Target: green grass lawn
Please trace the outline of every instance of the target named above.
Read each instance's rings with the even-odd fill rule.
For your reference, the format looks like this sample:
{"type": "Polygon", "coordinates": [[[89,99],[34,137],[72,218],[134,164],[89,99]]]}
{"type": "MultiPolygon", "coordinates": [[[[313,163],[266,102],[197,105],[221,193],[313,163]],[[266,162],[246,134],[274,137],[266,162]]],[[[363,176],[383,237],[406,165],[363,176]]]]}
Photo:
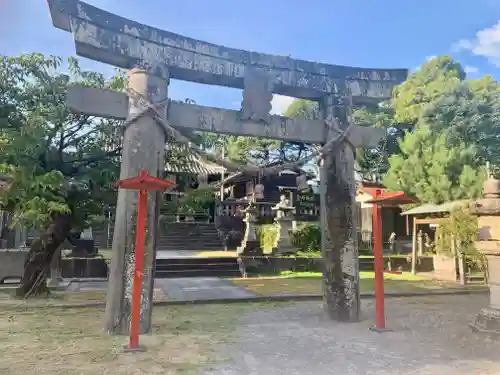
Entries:
{"type": "MultiPolygon", "coordinates": [[[[322,274],[314,272],[282,272],[280,276],[260,278],[234,279],[231,281],[236,285],[244,287],[257,294],[265,296],[296,294],[322,294],[322,274]]],[[[400,275],[392,274],[384,274],[384,286],[386,292],[406,292],[436,290],[446,288],[459,287],[456,283],[436,281],[413,275],[409,273],[404,273],[400,275]]],[[[360,288],[361,292],[374,292],[374,272],[360,272],[360,288]]]]}

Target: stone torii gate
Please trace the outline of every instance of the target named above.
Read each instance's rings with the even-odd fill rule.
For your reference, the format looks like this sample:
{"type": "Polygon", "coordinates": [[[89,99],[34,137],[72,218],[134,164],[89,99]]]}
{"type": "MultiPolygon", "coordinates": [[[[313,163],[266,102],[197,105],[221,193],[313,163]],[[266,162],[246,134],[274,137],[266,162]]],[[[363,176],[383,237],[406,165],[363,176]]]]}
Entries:
{"type": "MultiPolygon", "coordinates": [[[[384,134],[384,130],[348,125],[348,106],[376,102],[389,98],[393,87],[407,79],[407,69],[366,69],[325,64],[234,49],[208,43],[144,25],[118,16],[77,0],[47,0],[54,26],[72,33],[78,55],[129,70],[128,94],[77,86],[69,90],[67,100],[73,111],[90,115],[127,120],[124,135],[120,179],[131,177],[143,169],[154,175],[162,169],[167,130],[157,116],[158,112],[169,126],[228,134],[270,138],[314,144],[324,144],[348,129],[348,133],[341,144],[324,155],[320,174],[322,247],[325,262],[324,281],[324,298],[326,310],[332,319],[355,322],[359,317],[359,280],[355,217],[354,152],[356,147],[375,147],[384,134]],[[238,111],[172,102],[168,102],[168,85],[170,78],[243,89],[242,109],[238,111]],[[270,115],[272,94],[278,94],[318,101],[323,117],[321,121],[310,121],[270,115]],[[156,110],[144,113],[145,105],[154,106],[156,110]]],[[[111,267],[104,327],[111,333],[127,333],[129,329],[133,255],[133,215],[137,195],[120,189],[118,195],[111,267]]],[[[156,213],[157,197],[150,197],[148,208],[148,222],[140,333],[147,333],[151,327],[153,272],[155,257],[156,213]]]]}

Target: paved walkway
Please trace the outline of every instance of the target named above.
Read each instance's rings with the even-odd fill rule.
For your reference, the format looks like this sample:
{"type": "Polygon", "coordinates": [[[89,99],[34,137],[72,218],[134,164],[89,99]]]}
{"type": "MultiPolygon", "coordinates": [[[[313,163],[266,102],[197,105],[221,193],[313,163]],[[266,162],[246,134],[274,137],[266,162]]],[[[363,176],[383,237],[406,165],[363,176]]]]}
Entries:
{"type": "Polygon", "coordinates": [[[232,358],[230,362],[222,362],[216,369],[201,371],[205,375],[283,375],[358,375],[495,375],[500,374],[500,343],[480,334],[473,333],[467,325],[479,309],[487,304],[487,296],[470,295],[466,296],[439,296],[404,299],[389,299],[386,305],[388,327],[392,328],[394,332],[380,334],[368,330],[374,320],[374,309],[372,301],[363,301],[363,322],[338,324],[329,320],[324,315],[321,304],[313,302],[300,302],[288,307],[265,309],[248,314],[242,324],[235,343],[221,350],[220,358],[232,358]]]}
{"type": "MultiPolygon", "coordinates": [[[[154,288],[155,290],[159,289],[166,295],[168,300],[184,301],[201,300],[208,300],[230,298],[243,298],[254,297],[255,294],[241,287],[232,284],[231,281],[217,278],[201,278],[182,278],[160,279],[155,279],[154,288]]],[[[106,290],[107,286],[107,281],[72,281],[65,289],[69,291],[78,292],[106,290]]]]}
{"type": "Polygon", "coordinates": [[[211,278],[181,278],[159,279],[155,279],[155,287],[159,287],[165,292],[170,300],[189,300],[206,300],[230,298],[243,298],[254,297],[255,294],[245,289],[232,284],[231,281],[213,277],[211,278]]]}

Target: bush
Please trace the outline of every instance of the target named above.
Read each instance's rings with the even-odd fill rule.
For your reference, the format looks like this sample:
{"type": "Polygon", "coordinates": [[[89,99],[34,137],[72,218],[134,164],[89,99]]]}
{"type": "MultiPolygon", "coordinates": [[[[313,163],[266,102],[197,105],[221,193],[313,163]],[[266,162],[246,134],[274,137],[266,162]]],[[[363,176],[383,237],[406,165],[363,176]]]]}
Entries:
{"type": "Polygon", "coordinates": [[[294,246],[300,249],[301,251],[306,252],[318,251],[321,247],[321,230],[317,224],[312,224],[308,223],[300,226],[293,234],[292,238],[294,246]]]}
{"type": "Polygon", "coordinates": [[[266,224],[264,225],[257,226],[257,233],[260,243],[261,248],[266,251],[272,250],[275,246],[278,239],[278,235],[279,235],[277,226],[273,224],[266,224]]]}
{"type": "Polygon", "coordinates": [[[443,237],[441,241],[436,241],[436,253],[449,256],[454,256],[451,250],[451,242],[454,241],[455,245],[455,251],[463,255],[466,262],[466,269],[477,270],[483,272],[487,272],[487,262],[484,255],[477,251],[474,245],[477,236],[478,226],[477,217],[473,215],[468,211],[463,209],[456,209],[450,213],[448,218],[441,227],[441,233],[443,237]]]}

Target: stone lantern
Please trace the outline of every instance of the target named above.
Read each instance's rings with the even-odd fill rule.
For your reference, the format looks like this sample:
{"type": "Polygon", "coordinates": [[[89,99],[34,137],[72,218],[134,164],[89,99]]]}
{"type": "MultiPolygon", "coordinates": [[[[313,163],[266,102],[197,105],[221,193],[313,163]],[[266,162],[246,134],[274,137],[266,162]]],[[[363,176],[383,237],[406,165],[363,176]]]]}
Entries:
{"type": "Polygon", "coordinates": [[[239,255],[243,253],[247,255],[262,255],[262,251],[260,246],[260,242],[256,230],[256,224],[258,211],[254,203],[250,202],[245,208],[241,210],[244,217],[243,221],[245,222],[245,231],[243,239],[240,246],[237,249],[237,254],[239,255]]]}
{"type": "Polygon", "coordinates": [[[287,254],[288,253],[296,253],[297,250],[293,244],[291,234],[293,230],[294,215],[293,214],[295,207],[291,206],[288,199],[283,195],[282,195],[279,203],[272,208],[276,213],[275,221],[278,227],[279,238],[275,247],[273,250],[273,253],[287,254]]]}
{"type": "Polygon", "coordinates": [[[264,199],[264,185],[260,184],[256,184],[258,185],[255,185],[254,194],[255,192],[255,199],[264,199]]]}
{"type": "Polygon", "coordinates": [[[471,213],[478,216],[478,237],[475,246],[478,251],[486,256],[488,273],[488,284],[490,295],[489,306],[480,310],[473,322],[469,325],[475,330],[488,333],[500,334],[500,180],[490,178],[484,182],[483,191],[483,198],[475,201],[470,206],[471,213]]]}

